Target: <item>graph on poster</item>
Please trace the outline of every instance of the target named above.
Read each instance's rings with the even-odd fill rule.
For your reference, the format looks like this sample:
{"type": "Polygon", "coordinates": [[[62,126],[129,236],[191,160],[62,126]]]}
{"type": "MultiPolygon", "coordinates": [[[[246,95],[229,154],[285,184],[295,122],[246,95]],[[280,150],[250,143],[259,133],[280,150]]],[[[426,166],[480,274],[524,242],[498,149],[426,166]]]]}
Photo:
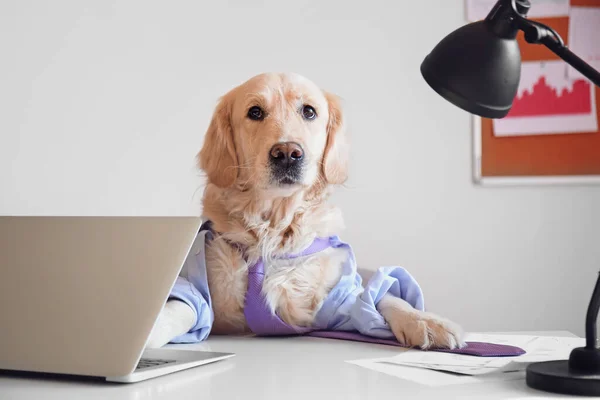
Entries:
{"type": "Polygon", "coordinates": [[[592,105],[590,93],[591,89],[591,84],[584,79],[578,79],[573,81],[571,91],[566,87],[561,89],[555,88],[549,85],[544,76],[541,76],[531,90],[524,90],[521,95],[516,97],[513,103],[513,107],[507,117],[512,117],[542,115],[551,115],[590,114],[592,111],[592,105]]]}
{"type": "Polygon", "coordinates": [[[517,95],[514,100],[512,109],[505,118],[494,120],[494,131],[496,136],[507,136],[564,133],[579,133],[595,131],[597,127],[597,120],[594,90],[592,84],[583,77],[569,78],[565,64],[560,61],[546,61],[544,62],[524,62],[522,66],[521,79],[517,95]]]}
{"type": "MultiPolygon", "coordinates": [[[[522,33],[517,36],[521,57],[521,72],[520,83],[509,114],[503,119],[476,118],[474,125],[474,160],[473,164],[474,180],[483,185],[525,184],[577,184],[600,183],[600,103],[600,88],[572,68],[557,55],[542,45],[528,43],[522,33]]],[[[531,6],[529,17],[553,28],[564,40],[569,49],[600,71],[600,42],[598,34],[600,23],[600,0],[530,0],[531,6]],[[533,17],[532,13],[546,13],[544,17],[533,17]]],[[[468,5],[474,5],[483,10],[482,4],[489,0],[466,0],[468,5]]]]}

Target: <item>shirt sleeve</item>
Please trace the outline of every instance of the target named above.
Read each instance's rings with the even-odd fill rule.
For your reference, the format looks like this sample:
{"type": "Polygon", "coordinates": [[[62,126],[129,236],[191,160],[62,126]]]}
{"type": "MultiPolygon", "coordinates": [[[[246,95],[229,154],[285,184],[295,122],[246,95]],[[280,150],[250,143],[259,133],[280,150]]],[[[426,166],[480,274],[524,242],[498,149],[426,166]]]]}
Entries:
{"type": "Polygon", "coordinates": [[[327,330],[357,331],[364,335],[381,338],[390,338],[394,336],[389,326],[375,307],[386,294],[404,299],[415,309],[424,310],[424,297],[421,289],[416,281],[405,268],[393,266],[379,268],[363,287],[361,276],[358,274],[354,255],[350,246],[342,242],[336,237],[333,241],[334,247],[345,248],[348,253],[348,257],[342,268],[342,275],[339,282],[332,290],[324,302],[315,319],[315,328],[327,330]]]}
{"type": "Polygon", "coordinates": [[[194,312],[196,316],[196,320],[194,326],[186,333],[173,338],[169,343],[195,343],[205,340],[209,335],[213,325],[214,318],[206,270],[205,253],[205,241],[210,233],[209,231],[201,231],[194,242],[183,266],[182,271],[170,293],[169,298],[181,301],[187,304],[194,312]]]}

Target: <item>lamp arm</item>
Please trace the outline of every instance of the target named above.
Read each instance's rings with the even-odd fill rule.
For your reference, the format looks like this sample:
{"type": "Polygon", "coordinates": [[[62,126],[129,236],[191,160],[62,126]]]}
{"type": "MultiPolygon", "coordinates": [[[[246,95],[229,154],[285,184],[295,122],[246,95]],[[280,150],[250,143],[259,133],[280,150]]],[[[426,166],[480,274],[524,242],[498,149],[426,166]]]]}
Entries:
{"type": "Polygon", "coordinates": [[[524,32],[526,42],[533,44],[543,44],[567,63],[576,69],[597,86],[600,87],[600,73],[590,65],[571,51],[565,46],[563,41],[559,34],[551,28],[537,21],[532,21],[522,17],[518,16],[517,23],[518,28],[524,32]]]}
{"type": "Polygon", "coordinates": [[[596,349],[597,329],[597,320],[598,314],[600,310],[600,276],[599,274],[587,311],[585,324],[586,334],[586,349],[596,349]]]}

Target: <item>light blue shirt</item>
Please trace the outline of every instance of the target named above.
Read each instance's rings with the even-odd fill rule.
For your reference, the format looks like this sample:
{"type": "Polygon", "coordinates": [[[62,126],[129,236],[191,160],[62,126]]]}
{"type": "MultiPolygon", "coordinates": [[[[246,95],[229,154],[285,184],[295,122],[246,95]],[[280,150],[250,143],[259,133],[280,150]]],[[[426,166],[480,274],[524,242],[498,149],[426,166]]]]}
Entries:
{"type": "MultiPolygon", "coordinates": [[[[379,268],[363,287],[363,281],[357,270],[357,264],[351,247],[336,236],[329,239],[333,247],[342,248],[347,252],[347,258],[343,264],[341,278],[327,296],[317,314],[312,328],[319,330],[356,331],[364,335],[380,338],[394,338],[393,333],[381,314],[377,311],[376,306],[385,295],[389,294],[403,299],[416,309],[424,311],[424,299],[422,291],[415,279],[404,268],[392,266],[379,268]]],[[[189,305],[195,312],[196,320],[189,332],[173,339],[170,343],[192,343],[205,340],[209,336],[214,320],[214,316],[207,276],[205,256],[206,239],[211,240],[211,232],[203,229],[198,234],[187,257],[180,275],[171,291],[170,298],[182,301],[189,305]]]]}

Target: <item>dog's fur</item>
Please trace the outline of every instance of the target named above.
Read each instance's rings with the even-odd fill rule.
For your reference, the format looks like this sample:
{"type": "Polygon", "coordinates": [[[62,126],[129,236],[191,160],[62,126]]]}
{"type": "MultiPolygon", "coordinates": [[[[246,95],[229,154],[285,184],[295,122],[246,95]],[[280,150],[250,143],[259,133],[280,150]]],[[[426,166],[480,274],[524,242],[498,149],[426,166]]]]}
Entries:
{"type": "MultiPolygon", "coordinates": [[[[343,227],[341,211],[326,202],[333,188],[347,179],[348,142],[343,111],[338,97],[321,89],[305,78],[295,74],[266,73],[256,76],[225,94],[218,103],[205,136],[204,144],[198,155],[199,166],[207,175],[207,184],[203,199],[203,216],[212,222],[215,236],[206,249],[207,270],[215,317],[212,334],[235,334],[249,332],[243,312],[248,266],[261,257],[268,261],[263,288],[269,306],[289,325],[310,326],[324,299],[341,276],[341,265],[347,256],[344,249],[330,249],[310,257],[287,260],[277,259],[278,255],[296,253],[307,247],[316,237],[325,237],[338,234],[343,227]],[[282,184],[269,162],[272,146],[285,142],[293,142],[300,145],[304,153],[301,172],[291,183],[282,184]],[[255,106],[263,110],[263,120],[255,120],[248,117],[249,109],[255,106]],[[315,119],[307,119],[302,112],[307,104],[316,111],[315,119]],[[245,258],[240,252],[239,247],[245,248],[245,258]]],[[[376,306],[399,341],[412,346],[454,348],[463,344],[460,327],[431,313],[416,310],[403,300],[387,295],[376,306]]],[[[163,311],[151,335],[148,347],[158,347],[192,327],[194,314],[170,300],[163,311]]]]}

